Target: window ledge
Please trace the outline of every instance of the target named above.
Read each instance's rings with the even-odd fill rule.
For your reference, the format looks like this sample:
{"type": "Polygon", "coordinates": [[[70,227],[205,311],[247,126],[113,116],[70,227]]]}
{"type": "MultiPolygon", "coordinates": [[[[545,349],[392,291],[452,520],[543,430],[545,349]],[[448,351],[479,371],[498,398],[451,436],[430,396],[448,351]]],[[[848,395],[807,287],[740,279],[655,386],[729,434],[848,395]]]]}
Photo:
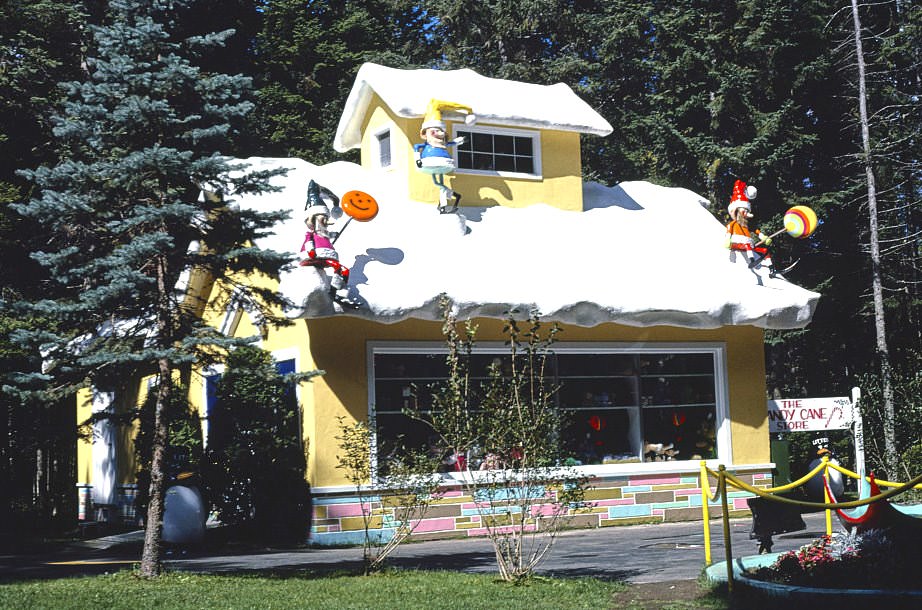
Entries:
{"type": "MultiPolygon", "coordinates": [[[[700,462],[689,460],[685,461],[654,462],[630,464],[581,466],[575,468],[575,473],[589,476],[593,478],[638,477],[654,475],[700,475],[700,462]]],[[[743,473],[772,471],[775,467],[774,463],[726,465],[727,471],[738,474],[743,473]]],[[[310,492],[314,495],[326,495],[355,493],[356,489],[353,485],[313,487],[310,492]]],[[[467,478],[465,472],[442,473],[442,479],[446,485],[463,484],[467,478]]],[[[718,459],[706,460],[707,467],[712,470],[716,470],[722,462],[718,459]]],[[[367,485],[361,488],[363,492],[372,493],[380,487],[367,485]]]]}

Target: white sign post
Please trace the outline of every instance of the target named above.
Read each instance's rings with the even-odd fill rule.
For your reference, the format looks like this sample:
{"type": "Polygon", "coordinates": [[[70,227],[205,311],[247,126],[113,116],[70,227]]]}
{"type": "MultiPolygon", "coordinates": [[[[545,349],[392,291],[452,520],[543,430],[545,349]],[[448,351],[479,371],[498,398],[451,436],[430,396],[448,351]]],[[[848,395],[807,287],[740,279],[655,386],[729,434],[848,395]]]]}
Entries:
{"type": "Polygon", "coordinates": [[[852,396],[854,426],[853,430],[856,460],[856,470],[863,481],[865,474],[865,462],[864,441],[863,422],[858,404],[860,399],[861,393],[860,388],[854,387],[851,392],[852,396]]]}

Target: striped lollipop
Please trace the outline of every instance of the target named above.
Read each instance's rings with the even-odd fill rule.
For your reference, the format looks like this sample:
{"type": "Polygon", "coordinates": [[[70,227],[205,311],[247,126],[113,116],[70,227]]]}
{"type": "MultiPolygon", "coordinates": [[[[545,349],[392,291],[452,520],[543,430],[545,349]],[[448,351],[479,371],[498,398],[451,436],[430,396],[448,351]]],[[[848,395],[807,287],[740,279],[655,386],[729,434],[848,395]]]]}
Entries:
{"type": "Polygon", "coordinates": [[[795,238],[805,238],[810,236],[816,229],[818,222],[817,216],[813,210],[806,206],[798,205],[787,210],[784,217],[784,227],[786,232],[791,236],[795,238]]]}

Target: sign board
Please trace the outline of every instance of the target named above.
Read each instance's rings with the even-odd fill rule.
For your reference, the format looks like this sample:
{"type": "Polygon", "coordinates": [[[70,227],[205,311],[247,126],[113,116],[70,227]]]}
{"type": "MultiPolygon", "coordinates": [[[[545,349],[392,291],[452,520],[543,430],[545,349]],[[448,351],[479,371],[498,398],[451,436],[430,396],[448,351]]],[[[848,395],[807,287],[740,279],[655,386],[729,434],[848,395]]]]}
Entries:
{"type": "Polygon", "coordinates": [[[825,398],[786,399],[768,401],[768,419],[771,433],[798,431],[818,431],[850,428],[853,422],[853,403],[849,397],[831,397],[825,398]]]}

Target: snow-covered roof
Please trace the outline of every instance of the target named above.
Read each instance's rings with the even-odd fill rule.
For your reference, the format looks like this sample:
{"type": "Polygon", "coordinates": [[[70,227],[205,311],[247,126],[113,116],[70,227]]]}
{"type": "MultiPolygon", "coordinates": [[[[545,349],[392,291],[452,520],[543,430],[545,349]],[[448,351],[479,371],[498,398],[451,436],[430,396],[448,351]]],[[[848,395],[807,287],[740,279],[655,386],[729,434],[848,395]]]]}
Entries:
{"type": "Polygon", "coordinates": [[[404,118],[423,118],[430,99],[444,100],[471,107],[480,122],[514,126],[572,131],[604,136],[613,132],[612,126],[565,84],[559,83],[549,86],[485,77],[469,69],[449,70],[420,69],[406,70],[391,68],[367,62],[360,67],[347,100],[334,139],[333,148],[341,153],[361,145],[361,125],[375,92],[395,114],[404,118]]]}
{"type": "MultiPolygon", "coordinates": [[[[769,278],[766,270],[757,275],[741,260],[732,263],[724,244],[725,228],[704,206],[705,200],[691,191],[632,181],[613,187],[592,183],[584,185],[584,212],[563,211],[542,203],[523,208],[462,208],[463,216],[438,213],[435,205],[400,198],[387,175],[342,161],[319,167],[298,159],[248,158],[252,169],[290,167],[286,178],[276,178],[283,191],[257,196],[239,197],[238,204],[247,208],[291,211],[291,217],[257,245],[278,251],[297,253],[304,237],[304,205],[308,183],[311,179],[339,194],[358,189],[375,196],[381,211],[369,222],[351,221],[335,244],[341,263],[351,268],[350,293],[362,306],[339,314],[325,295],[318,269],[295,266],[280,276],[280,291],[297,305],[288,315],[294,319],[346,314],[387,323],[410,319],[440,320],[438,301],[442,292],[451,299],[459,316],[503,318],[509,309],[537,307],[544,318],[587,327],[609,322],[632,326],[667,325],[699,329],[746,324],[769,329],[800,328],[811,320],[819,295],[779,278],[769,278]]],[[[348,217],[344,215],[332,228],[341,230],[348,217]]]]}

